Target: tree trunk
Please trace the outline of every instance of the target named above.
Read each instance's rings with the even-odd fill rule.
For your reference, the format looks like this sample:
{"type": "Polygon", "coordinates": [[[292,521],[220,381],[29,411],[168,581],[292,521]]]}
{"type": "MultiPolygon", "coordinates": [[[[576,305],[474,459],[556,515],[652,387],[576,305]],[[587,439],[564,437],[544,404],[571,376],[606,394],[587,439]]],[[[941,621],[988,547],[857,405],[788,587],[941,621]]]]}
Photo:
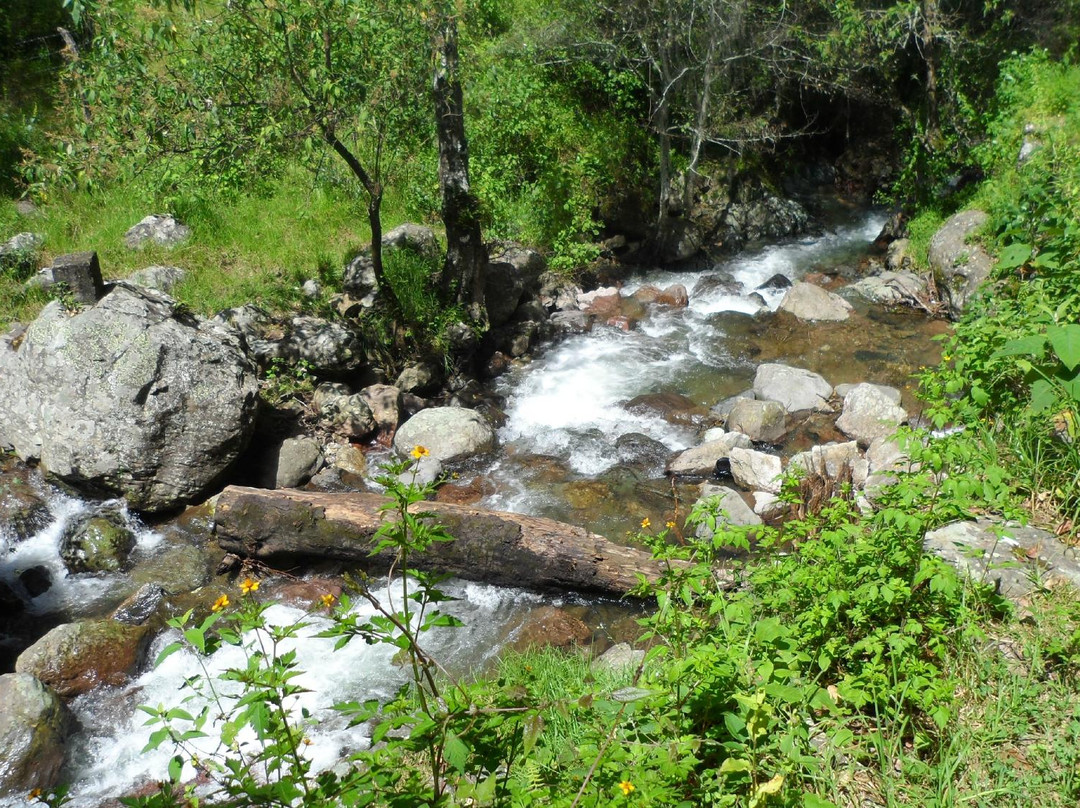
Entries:
{"type": "Polygon", "coordinates": [[[442,291],[445,300],[465,306],[469,316],[482,325],[487,321],[484,303],[484,274],[487,262],[487,253],[482,241],[477,202],[470,189],[468,170],[468,149],[464,126],[463,100],[458,67],[457,25],[453,13],[444,13],[435,34],[435,64],[433,85],[439,154],[439,180],[442,199],[442,214],[447,240],[447,253],[442,276],[442,291]]]}
{"type": "Polygon", "coordinates": [[[922,0],[922,29],[920,37],[925,65],[926,85],[926,107],[927,111],[926,130],[926,142],[931,152],[939,151],[944,145],[940,119],[940,106],[938,84],[938,57],[936,47],[936,36],[938,25],[938,11],[937,0],[922,0]]]}
{"type": "MultiPolygon", "coordinates": [[[[647,551],[619,545],[583,529],[549,519],[434,502],[420,502],[411,510],[430,513],[456,538],[453,542],[437,543],[411,561],[416,567],[432,569],[487,583],[547,590],[556,589],[622,595],[637,585],[639,574],[654,582],[664,569],[647,551]]],[[[374,533],[388,516],[378,508],[387,501],[383,496],[363,493],[335,494],[294,490],[269,490],[229,486],[217,498],[214,517],[216,538],[223,551],[285,567],[301,560],[334,560],[385,571],[393,559],[389,551],[373,557],[369,554],[374,533]]]]}

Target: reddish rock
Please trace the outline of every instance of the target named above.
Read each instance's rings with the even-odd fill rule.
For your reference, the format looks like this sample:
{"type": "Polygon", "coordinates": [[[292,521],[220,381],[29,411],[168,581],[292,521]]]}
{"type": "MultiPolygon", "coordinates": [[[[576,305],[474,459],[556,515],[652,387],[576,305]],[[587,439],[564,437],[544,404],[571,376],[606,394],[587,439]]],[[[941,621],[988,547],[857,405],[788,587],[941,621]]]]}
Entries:
{"type": "Polygon", "coordinates": [[[624,406],[630,412],[637,414],[658,414],[668,422],[673,424],[698,427],[712,418],[709,411],[685,396],[674,392],[661,392],[640,395],[628,401],[624,406]]]}
{"type": "Polygon", "coordinates": [[[478,477],[470,481],[447,483],[440,487],[436,495],[436,501],[454,504],[467,505],[475,504],[496,491],[496,486],[492,481],[484,477],[478,477]]]}
{"type": "Polygon", "coordinates": [[[339,580],[328,578],[311,578],[300,580],[285,580],[268,588],[268,595],[272,595],[276,600],[285,605],[303,609],[320,609],[326,606],[323,599],[325,595],[331,595],[335,603],[339,599],[342,593],[342,585],[339,580]]]}
{"type": "Polygon", "coordinates": [[[145,625],[134,626],[107,619],[76,622],[57,626],[20,655],[16,663],[16,671],[33,675],[57,692],[63,698],[72,698],[87,692],[101,684],[116,686],[123,684],[142,664],[150,636],[149,629],[145,625]]]}
{"type": "Polygon", "coordinates": [[[684,308],[688,306],[689,302],[689,297],[686,288],[680,284],[673,284],[661,292],[655,299],[655,304],[684,308]]]}
{"type": "Polygon", "coordinates": [[[531,611],[517,631],[511,646],[514,650],[522,651],[535,647],[546,647],[569,648],[585,645],[591,640],[592,632],[583,621],[562,609],[551,606],[543,606],[531,611]]]}
{"type": "Polygon", "coordinates": [[[657,287],[648,283],[636,290],[632,295],[633,298],[644,304],[650,304],[656,302],[663,292],[657,287]]]}

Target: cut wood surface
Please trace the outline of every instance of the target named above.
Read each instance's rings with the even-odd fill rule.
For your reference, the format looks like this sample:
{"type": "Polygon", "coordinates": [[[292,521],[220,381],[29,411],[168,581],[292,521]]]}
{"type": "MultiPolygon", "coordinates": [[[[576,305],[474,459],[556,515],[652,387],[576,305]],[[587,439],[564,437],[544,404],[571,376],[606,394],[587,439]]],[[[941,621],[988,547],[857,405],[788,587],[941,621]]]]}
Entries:
{"type": "MultiPolygon", "coordinates": [[[[500,585],[624,594],[637,585],[639,573],[654,582],[663,568],[647,551],[614,543],[583,528],[544,518],[437,502],[421,502],[412,509],[429,513],[455,537],[455,541],[435,544],[413,562],[419,567],[443,571],[463,578],[500,585]]],[[[218,496],[215,508],[215,533],[222,550],[277,566],[303,561],[332,560],[354,563],[362,567],[388,567],[391,555],[371,556],[372,536],[388,514],[378,510],[387,500],[379,494],[313,492],[289,489],[271,490],[229,486],[218,496]]]]}

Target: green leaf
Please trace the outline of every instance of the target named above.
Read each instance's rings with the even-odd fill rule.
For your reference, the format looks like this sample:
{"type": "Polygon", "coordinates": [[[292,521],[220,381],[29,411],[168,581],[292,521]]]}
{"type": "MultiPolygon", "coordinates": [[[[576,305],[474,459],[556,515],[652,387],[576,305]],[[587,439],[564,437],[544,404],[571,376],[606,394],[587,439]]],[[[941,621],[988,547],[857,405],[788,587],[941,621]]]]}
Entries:
{"type": "Polygon", "coordinates": [[[1014,243],[1005,247],[1001,252],[999,256],[997,265],[999,269],[1013,269],[1024,265],[1030,260],[1032,251],[1032,245],[1028,243],[1014,243]]]}
{"type": "Polygon", "coordinates": [[[1080,364],[1080,325],[1074,324],[1060,326],[1053,326],[1047,329],[1046,335],[1059,360],[1071,371],[1075,370],[1080,364]]]}
{"type": "Polygon", "coordinates": [[[1029,404],[1029,408],[1034,412],[1041,412],[1053,406],[1057,400],[1057,395],[1054,387],[1051,382],[1045,379],[1039,379],[1031,384],[1031,396],[1029,404]]]}
{"type": "Polygon", "coordinates": [[[184,761],[180,755],[176,755],[170,760],[168,768],[168,773],[170,781],[174,783],[180,782],[184,761]]]}
{"type": "Polygon", "coordinates": [[[464,773],[469,755],[469,748],[455,733],[448,733],[443,744],[443,753],[446,760],[453,768],[459,772],[464,773]]]}
{"type": "Polygon", "coordinates": [[[803,808],[837,808],[835,804],[830,801],[813,794],[803,794],[803,808]]]}
{"type": "Polygon", "coordinates": [[[991,359],[996,359],[1013,356],[1026,355],[1037,355],[1042,353],[1045,348],[1047,339],[1045,335],[1029,335],[1008,342],[992,354],[991,359]]]}
{"type": "Polygon", "coordinates": [[[720,774],[725,774],[741,772],[748,772],[752,771],[752,767],[749,761],[744,759],[726,758],[719,769],[720,774]]]}

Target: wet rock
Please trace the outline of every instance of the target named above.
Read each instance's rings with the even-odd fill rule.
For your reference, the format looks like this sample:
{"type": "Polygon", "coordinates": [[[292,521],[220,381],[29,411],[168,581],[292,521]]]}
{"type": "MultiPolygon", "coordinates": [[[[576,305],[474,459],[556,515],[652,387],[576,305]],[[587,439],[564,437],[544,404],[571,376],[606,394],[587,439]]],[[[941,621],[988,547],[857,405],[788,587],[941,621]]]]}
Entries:
{"type": "Polygon", "coordinates": [[[788,312],[801,320],[810,321],[843,321],[850,317],[852,306],[840,296],[805,282],[797,282],[789,289],[780,303],[780,310],[788,312]]]}
{"type": "Polygon", "coordinates": [[[644,415],[658,415],[670,424],[695,427],[700,426],[710,418],[709,411],[682,394],[670,392],[663,392],[639,395],[628,401],[623,405],[626,410],[632,413],[644,415]]]}
{"type": "Polygon", "coordinates": [[[764,290],[775,290],[788,289],[793,285],[791,280],[783,274],[777,273],[772,276],[767,280],[755,289],[759,291],[764,290]]]}
{"type": "Polygon", "coordinates": [[[60,554],[68,570],[74,573],[87,572],[115,572],[126,568],[130,555],[136,544],[136,537],[127,524],[122,512],[114,508],[103,508],[92,513],[86,518],[76,521],[69,525],[61,541],[60,554]]]}
{"type": "Polygon", "coordinates": [[[35,675],[40,681],[52,688],[63,698],[68,699],[87,692],[100,684],[121,686],[143,661],[150,634],[145,626],[133,626],[106,619],[63,624],[53,629],[20,655],[16,663],[16,672],[35,675]]]}
{"type": "Polygon", "coordinates": [[[187,274],[185,270],[177,267],[153,265],[132,273],[127,279],[128,283],[157,290],[164,293],[171,293],[174,287],[183,281],[187,274]]]}
{"type": "Polygon", "coordinates": [[[734,402],[727,419],[727,429],[744,434],[751,440],[761,443],[778,444],[787,432],[786,412],[783,405],[774,401],[759,401],[755,399],[741,398],[734,402]]]}
{"type": "Polygon", "coordinates": [[[993,260],[980,245],[968,242],[985,225],[989,218],[985,212],[977,210],[968,210],[952,215],[931,238],[928,253],[928,260],[943,298],[948,307],[951,318],[958,318],[982,282],[988,278],[994,264],[993,260]]]}
{"type": "Polygon", "coordinates": [[[747,448],[733,447],[729,454],[730,469],[735,482],[741,487],[748,490],[760,490],[772,493],[780,493],[782,477],[782,463],[779,457],[747,448]]]}
{"type": "Polygon", "coordinates": [[[64,761],[66,739],[72,720],[68,710],[54,692],[33,676],[24,673],[0,674],[0,749],[4,750],[0,764],[0,797],[16,796],[22,798],[33,789],[49,789],[57,785],[61,767],[64,761]]]}
{"type": "Polygon", "coordinates": [[[408,456],[415,446],[422,446],[428,450],[431,457],[443,463],[453,462],[493,451],[495,444],[494,430],[480,414],[472,410],[452,407],[437,407],[420,411],[401,426],[394,439],[394,447],[400,456],[408,456]]]}
{"type": "Polygon", "coordinates": [[[591,330],[592,318],[583,311],[556,311],[550,318],[551,324],[557,334],[565,335],[586,333],[591,330]]]}
{"type": "MultiPolygon", "coordinates": [[[[749,526],[762,524],[762,519],[747,504],[739,493],[726,486],[707,484],[702,487],[701,495],[694,507],[696,508],[705,504],[717,515],[716,523],[718,528],[722,525],[741,526],[749,526]]],[[[705,523],[697,525],[695,534],[700,538],[710,538],[711,532],[705,523]]]]}
{"type": "Polygon", "coordinates": [[[846,435],[856,439],[861,446],[868,446],[875,438],[886,437],[894,433],[899,425],[907,421],[908,415],[906,411],[894,403],[890,396],[884,393],[874,385],[860,384],[851,390],[844,398],[843,412],[836,422],[837,427],[846,435]]]}
{"type": "Polygon", "coordinates": [[[211,555],[204,544],[193,544],[185,538],[166,550],[156,550],[152,557],[139,563],[129,574],[136,585],[153,584],[162,587],[168,594],[179,594],[194,591],[207,584],[217,563],[217,558],[211,555]]]}
{"type": "Polygon", "coordinates": [[[658,305],[663,305],[678,308],[684,308],[688,306],[689,302],[689,297],[686,288],[680,284],[673,284],[660,292],[657,296],[654,302],[658,305]]]}
{"type": "Polygon", "coordinates": [[[71,317],[57,302],[49,303],[27,331],[17,351],[0,343],[0,431],[0,444],[11,443],[23,459],[36,458],[47,473],[94,494],[123,495],[134,508],[150,511],[165,510],[200,497],[235,462],[252,433],[257,402],[257,373],[232,333],[178,309],[170,297],[150,290],[118,284],[95,306],[71,317]]]}
{"type": "Polygon", "coordinates": [[[957,522],[927,533],[924,543],[925,550],[945,560],[970,579],[990,586],[1006,597],[1016,600],[1027,596],[1041,588],[1061,583],[1080,588],[1080,565],[1075,548],[1067,547],[1051,533],[1036,528],[998,523],[987,519],[957,522]]]}
{"type": "Polygon", "coordinates": [[[517,630],[510,645],[514,650],[521,651],[539,647],[572,648],[585,645],[591,640],[592,632],[583,621],[564,610],[551,606],[543,606],[531,611],[517,630]]]}
{"type": "Polygon", "coordinates": [[[563,494],[570,507],[575,511],[590,512],[595,511],[614,498],[613,491],[608,482],[601,480],[577,480],[566,483],[563,487],[563,494]]]}
{"type": "Polygon", "coordinates": [[[404,393],[411,393],[421,396],[431,395],[437,392],[443,380],[444,374],[441,366],[433,362],[425,361],[409,365],[404,369],[395,382],[394,386],[404,393]]]}
{"type": "Polygon", "coordinates": [[[483,498],[494,494],[497,490],[495,484],[490,480],[484,477],[477,477],[472,480],[462,483],[447,483],[441,486],[436,495],[436,501],[462,505],[471,505],[480,502],[483,498]]]}
{"type": "Polygon", "coordinates": [[[741,293],[741,286],[729,272],[706,275],[698,279],[693,288],[692,295],[695,300],[706,296],[737,295],[741,293]]]}
{"type": "Polygon", "coordinates": [[[595,297],[584,310],[586,314],[591,315],[599,321],[613,325],[625,325],[624,330],[629,330],[646,315],[646,311],[642,303],[632,297],[624,297],[617,292],[609,295],[595,297]]]}
{"type": "Polygon", "coordinates": [[[52,585],[52,576],[48,568],[42,565],[36,565],[20,571],[19,581],[31,599],[38,597],[48,591],[52,585]]]}
{"type": "Polygon", "coordinates": [[[111,615],[111,619],[117,622],[128,625],[143,625],[154,615],[165,598],[166,592],[162,587],[156,584],[144,584],[138,590],[123,601],[111,615]]]}
{"type": "Polygon", "coordinates": [[[191,236],[190,228],[177,221],[172,215],[151,214],[144,218],[125,233],[124,242],[129,249],[137,249],[149,243],[159,246],[172,247],[184,242],[191,236]]]}
{"type": "Polygon", "coordinates": [[[833,392],[832,386],[819,375],[810,371],[776,363],[766,363],[758,366],[752,388],[758,400],[778,401],[789,413],[805,410],[828,410],[828,400],[833,392]]]}
{"type": "Polygon", "coordinates": [[[736,201],[729,204],[723,215],[719,237],[723,243],[734,246],[762,238],[780,238],[804,232],[809,225],[809,215],[803,206],[794,200],[768,195],[757,199],[745,201],[736,201]]]}
{"type": "Polygon", "coordinates": [[[617,437],[615,444],[616,452],[620,463],[645,470],[662,470],[665,462],[671,453],[665,444],[641,433],[628,433],[617,437]]]}
{"type": "Polygon", "coordinates": [[[595,672],[629,672],[635,670],[643,661],[646,653],[644,649],[635,649],[628,643],[622,642],[616,644],[609,648],[592,662],[590,667],[595,672]]]}
{"type": "Polygon", "coordinates": [[[686,476],[707,477],[713,474],[717,461],[728,457],[732,449],[736,447],[751,448],[751,438],[739,432],[730,432],[717,440],[685,450],[669,461],[666,470],[670,476],[686,476]]]}
{"type": "Polygon", "coordinates": [[[654,303],[661,292],[660,288],[651,284],[645,284],[633,292],[631,296],[636,300],[646,305],[654,303]]]}
{"type": "Polygon", "coordinates": [[[327,609],[324,598],[328,594],[331,598],[331,605],[340,599],[343,589],[341,581],[333,578],[310,578],[301,580],[285,579],[272,580],[266,588],[268,595],[284,605],[302,609],[327,609]]]}
{"type": "Polygon", "coordinates": [[[616,297],[620,294],[617,287],[611,286],[594,289],[588,292],[578,292],[576,296],[576,305],[579,310],[586,311],[599,299],[604,299],[616,297]]]}
{"type": "Polygon", "coordinates": [[[368,466],[366,454],[357,446],[352,444],[346,444],[338,449],[334,459],[334,466],[343,472],[362,477],[367,473],[368,466]]]}

